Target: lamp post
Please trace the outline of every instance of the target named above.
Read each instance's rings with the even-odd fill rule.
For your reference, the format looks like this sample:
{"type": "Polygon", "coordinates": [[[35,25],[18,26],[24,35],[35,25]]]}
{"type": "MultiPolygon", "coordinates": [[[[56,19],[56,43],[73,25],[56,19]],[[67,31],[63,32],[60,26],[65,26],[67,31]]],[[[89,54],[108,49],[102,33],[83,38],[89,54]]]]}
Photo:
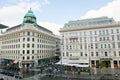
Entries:
{"type": "Polygon", "coordinates": [[[90,62],[91,64],[90,57],[90,44],[88,45],[89,57],[89,70],[90,80],[91,80],[91,71],[90,62]]]}

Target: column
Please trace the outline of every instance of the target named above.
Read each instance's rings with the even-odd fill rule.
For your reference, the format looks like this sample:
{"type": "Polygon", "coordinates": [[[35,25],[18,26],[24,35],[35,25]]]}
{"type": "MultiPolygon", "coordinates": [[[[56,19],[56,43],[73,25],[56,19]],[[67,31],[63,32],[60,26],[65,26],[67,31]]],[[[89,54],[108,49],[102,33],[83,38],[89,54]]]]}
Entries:
{"type": "Polygon", "coordinates": [[[22,61],[19,61],[19,68],[22,68],[22,61]]]}
{"type": "Polygon", "coordinates": [[[37,67],[38,65],[38,60],[35,60],[34,67],[37,67]]]}
{"type": "Polygon", "coordinates": [[[111,68],[114,68],[114,64],[112,59],[111,62],[111,68]]]}
{"type": "Polygon", "coordinates": [[[117,61],[118,69],[120,65],[119,60],[118,59],[117,61]]]}

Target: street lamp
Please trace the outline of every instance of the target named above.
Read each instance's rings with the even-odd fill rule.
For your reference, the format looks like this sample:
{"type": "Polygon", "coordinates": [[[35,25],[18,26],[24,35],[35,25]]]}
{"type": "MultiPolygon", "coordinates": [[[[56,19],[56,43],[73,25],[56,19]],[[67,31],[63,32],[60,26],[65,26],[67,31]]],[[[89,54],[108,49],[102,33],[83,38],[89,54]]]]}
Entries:
{"type": "Polygon", "coordinates": [[[90,45],[88,45],[89,55],[89,75],[91,75],[90,63],[90,45]]]}

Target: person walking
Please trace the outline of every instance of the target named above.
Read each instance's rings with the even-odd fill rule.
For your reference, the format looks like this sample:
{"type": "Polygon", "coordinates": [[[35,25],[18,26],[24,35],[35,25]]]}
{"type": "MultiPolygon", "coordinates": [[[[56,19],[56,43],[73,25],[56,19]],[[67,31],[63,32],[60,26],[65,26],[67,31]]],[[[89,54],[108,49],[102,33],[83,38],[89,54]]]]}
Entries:
{"type": "Polygon", "coordinates": [[[81,71],[80,73],[80,69],[78,69],[78,75],[80,75],[81,71]]]}

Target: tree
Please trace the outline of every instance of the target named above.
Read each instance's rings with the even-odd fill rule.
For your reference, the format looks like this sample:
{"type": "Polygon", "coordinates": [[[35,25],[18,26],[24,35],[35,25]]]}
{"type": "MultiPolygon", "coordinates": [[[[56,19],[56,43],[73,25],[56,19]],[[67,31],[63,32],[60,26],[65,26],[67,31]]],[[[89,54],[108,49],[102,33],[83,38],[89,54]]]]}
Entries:
{"type": "Polygon", "coordinates": [[[103,63],[104,62],[100,60],[99,62],[99,66],[100,72],[101,73],[102,68],[106,65],[103,63]]]}

